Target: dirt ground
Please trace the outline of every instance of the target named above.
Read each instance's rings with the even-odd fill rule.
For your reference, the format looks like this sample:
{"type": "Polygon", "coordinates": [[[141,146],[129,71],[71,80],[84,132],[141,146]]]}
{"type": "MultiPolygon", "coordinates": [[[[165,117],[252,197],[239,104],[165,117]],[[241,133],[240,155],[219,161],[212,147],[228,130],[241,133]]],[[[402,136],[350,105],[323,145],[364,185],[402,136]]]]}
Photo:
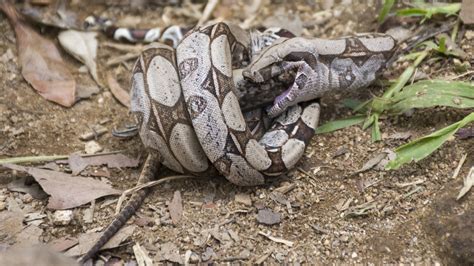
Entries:
{"type": "MultiPolygon", "coordinates": [[[[171,245],[182,259],[187,253],[192,260],[241,263],[355,263],[409,263],[474,264],[474,234],[472,230],[474,215],[472,190],[460,202],[455,199],[470,168],[474,163],[473,139],[462,140],[453,138],[425,160],[391,171],[372,169],[362,173],[352,174],[378,153],[398,146],[460,120],[473,110],[434,109],[416,110],[411,114],[382,119],[383,141],[372,143],[370,132],[355,126],[332,133],[315,136],[297,168],[263,186],[246,188],[234,186],[221,177],[172,182],[156,187],[138,213],[127,223],[139,225],[121,247],[103,251],[103,257],[115,256],[129,262],[132,258],[132,246],[136,241],[153,257],[171,245]],[[181,192],[184,211],[181,223],[172,224],[167,206],[176,190],[181,192]],[[268,209],[281,215],[281,221],[271,226],[260,223],[257,219],[258,211],[268,209]],[[467,158],[457,178],[452,178],[454,170],[465,153],[467,158]],[[292,246],[273,241],[258,232],[293,242],[292,246]],[[393,134],[410,132],[410,139],[399,139],[393,134]]],[[[4,15],[0,15],[0,57],[10,50],[16,56],[0,66],[0,158],[23,156],[65,154],[84,151],[85,143],[78,138],[92,126],[101,123],[109,130],[96,141],[107,151],[124,150],[126,154],[144,161],[146,154],[138,137],[124,140],[113,137],[110,132],[113,128],[122,128],[133,121],[126,108],[115,99],[107,88],[101,88],[99,93],[78,102],[72,108],[65,108],[41,98],[23,79],[18,64],[14,32],[4,15]]],[[[375,8],[359,4],[322,9],[320,4],[311,5],[304,1],[274,1],[259,14],[254,24],[284,23],[285,19],[292,21],[291,26],[302,25],[302,36],[330,37],[375,30],[375,8]],[[325,11],[330,16],[321,22],[314,14],[325,11]]],[[[89,205],[74,209],[74,220],[65,226],[53,225],[51,218],[54,211],[45,208],[48,200],[35,200],[26,194],[8,191],[7,184],[22,174],[0,168],[1,211],[8,210],[8,199],[14,199],[24,210],[41,212],[47,215],[40,227],[44,230],[40,239],[46,243],[65,236],[76,237],[85,232],[102,230],[112,220],[116,196],[97,200],[92,223],[85,223],[82,218],[89,205]]],[[[164,21],[162,6],[133,11],[125,5],[99,9],[89,6],[83,10],[76,4],[70,9],[84,12],[91,11],[143,27],[168,23],[191,24],[197,20],[179,12],[168,16],[170,21],[164,21]]],[[[383,87],[373,86],[361,92],[329,95],[322,99],[322,122],[349,116],[352,112],[340,103],[343,98],[367,99],[373,95],[381,95],[383,87]]],[[[108,67],[106,61],[122,53],[102,45],[109,41],[102,34],[98,54],[99,74],[104,81],[107,73],[112,73],[124,88],[128,87],[132,60],[108,67]]],[[[127,189],[135,185],[140,169],[123,168],[119,170],[110,169],[110,181],[117,189],[127,189]]],[[[452,59],[445,58],[440,62],[425,63],[421,67],[430,78],[441,78],[455,75],[452,59]]],[[[82,66],[64,52],[63,54],[80,86],[96,86],[90,76],[78,69],[82,66]]],[[[388,71],[388,76],[395,77],[403,70],[400,63],[388,71]]],[[[463,37],[462,43],[472,55],[474,41],[463,37]]],[[[245,13],[233,12],[233,20],[244,21],[245,13]]],[[[418,23],[408,21],[406,27],[416,28],[418,23]]],[[[54,31],[44,30],[45,35],[54,36],[54,31]]],[[[162,171],[161,176],[174,175],[168,171],[162,171]]],[[[465,76],[460,80],[472,80],[472,76],[465,76]]]]}

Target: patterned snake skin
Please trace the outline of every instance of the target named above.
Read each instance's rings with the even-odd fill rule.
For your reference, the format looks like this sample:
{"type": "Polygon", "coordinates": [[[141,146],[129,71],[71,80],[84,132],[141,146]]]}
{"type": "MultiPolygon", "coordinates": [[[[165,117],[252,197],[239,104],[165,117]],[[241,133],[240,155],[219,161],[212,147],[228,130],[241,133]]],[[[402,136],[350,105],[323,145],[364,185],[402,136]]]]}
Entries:
{"type": "MultiPolygon", "coordinates": [[[[298,162],[313,135],[319,119],[320,108],[315,99],[334,90],[355,89],[369,85],[376,77],[395,50],[396,44],[391,36],[380,34],[369,34],[342,38],[333,40],[295,38],[276,38],[271,34],[250,33],[230,24],[219,23],[214,25],[194,29],[185,35],[175,50],[167,45],[153,44],[141,55],[133,70],[131,94],[131,110],[136,115],[140,129],[139,133],[145,147],[167,167],[177,172],[208,176],[219,173],[236,185],[249,186],[263,184],[266,178],[279,175],[289,170],[298,162]],[[241,73],[254,83],[266,82],[286,72],[294,72],[294,82],[290,88],[274,99],[273,105],[267,109],[269,116],[276,117],[270,127],[263,127],[263,118],[254,119],[257,112],[242,113],[235,84],[234,73],[241,73]],[[245,62],[250,64],[240,72],[234,70],[245,66],[245,62]]],[[[105,231],[102,237],[81,260],[83,262],[94,255],[126,221],[138,207],[137,201],[142,201],[147,193],[142,193],[140,197],[133,198],[105,231]]]]}

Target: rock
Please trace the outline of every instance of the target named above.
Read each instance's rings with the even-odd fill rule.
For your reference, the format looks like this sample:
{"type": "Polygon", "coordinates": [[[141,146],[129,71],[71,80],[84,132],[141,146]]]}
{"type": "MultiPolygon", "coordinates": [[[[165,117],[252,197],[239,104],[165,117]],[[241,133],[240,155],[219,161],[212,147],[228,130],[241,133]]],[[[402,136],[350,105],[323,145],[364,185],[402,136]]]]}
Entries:
{"type": "Polygon", "coordinates": [[[95,141],[88,141],[85,145],[85,150],[86,154],[94,154],[103,150],[103,148],[95,141]]]}
{"type": "Polygon", "coordinates": [[[53,223],[57,225],[68,225],[72,220],[74,215],[72,210],[59,210],[55,212],[53,216],[53,223]]]}
{"type": "Polygon", "coordinates": [[[278,213],[273,212],[272,210],[266,209],[262,209],[258,211],[257,218],[258,222],[262,224],[271,225],[277,224],[281,222],[281,215],[278,213]]]}
{"type": "Polygon", "coordinates": [[[239,193],[235,195],[235,202],[241,203],[246,206],[251,206],[252,204],[252,202],[250,196],[247,194],[241,193],[239,193]]]}

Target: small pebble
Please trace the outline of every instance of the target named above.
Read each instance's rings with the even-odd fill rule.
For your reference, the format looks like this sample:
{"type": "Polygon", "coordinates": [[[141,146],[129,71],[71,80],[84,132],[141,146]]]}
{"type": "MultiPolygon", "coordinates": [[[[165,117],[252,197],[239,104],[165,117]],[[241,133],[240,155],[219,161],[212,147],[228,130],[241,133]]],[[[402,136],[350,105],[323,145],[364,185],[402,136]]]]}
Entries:
{"type": "Polygon", "coordinates": [[[251,206],[252,204],[252,202],[250,196],[247,194],[241,193],[239,193],[235,195],[235,202],[241,203],[246,206],[251,206]]]}
{"type": "Polygon", "coordinates": [[[94,154],[103,150],[103,148],[95,141],[88,141],[85,145],[85,150],[86,154],[94,154]]]}
{"type": "Polygon", "coordinates": [[[258,222],[262,224],[271,225],[277,224],[281,222],[281,214],[271,211],[273,210],[267,209],[262,209],[258,211],[257,218],[258,222]]]}
{"type": "Polygon", "coordinates": [[[55,212],[53,216],[53,223],[57,225],[68,225],[72,220],[74,215],[72,210],[59,210],[55,212]]]}

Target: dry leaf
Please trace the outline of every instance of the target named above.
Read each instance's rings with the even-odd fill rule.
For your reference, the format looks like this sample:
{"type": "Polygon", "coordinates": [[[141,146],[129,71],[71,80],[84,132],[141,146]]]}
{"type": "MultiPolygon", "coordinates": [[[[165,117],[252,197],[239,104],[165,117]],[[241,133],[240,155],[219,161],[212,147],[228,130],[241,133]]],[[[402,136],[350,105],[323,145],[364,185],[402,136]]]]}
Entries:
{"type": "Polygon", "coordinates": [[[91,75],[98,85],[101,84],[98,77],[97,70],[96,58],[97,52],[98,42],[96,38],[97,34],[96,32],[84,32],[73,30],[62,31],[58,36],[59,42],[65,50],[75,58],[86,65],[91,75]]]}
{"type": "Polygon", "coordinates": [[[180,195],[180,191],[175,191],[174,194],[173,198],[168,207],[173,224],[175,224],[179,223],[180,219],[181,219],[183,210],[181,194],[180,195]]]}
{"type": "Polygon", "coordinates": [[[133,247],[134,254],[137,261],[137,264],[140,266],[153,266],[153,262],[151,258],[148,256],[148,252],[143,248],[141,247],[139,243],[136,243],[133,247]]]}
{"type": "Polygon", "coordinates": [[[49,248],[57,252],[61,252],[67,250],[72,247],[78,244],[79,242],[77,238],[61,237],[63,238],[55,239],[48,243],[49,248]]]}
{"type": "Polygon", "coordinates": [[[0,9],[6,14],[14,28],[16,34],[19,57],[19,62],[22,74],[26,81],[43,97],[64,106],[69,107],[73,105],[75,101],[75,94],[76,84],[74,79],[61,57],[59,52],[53,42],[42,37],[27,25],[23,23],[14,7],[7,1],[2,1],[0,5],[0,9]]]}
{"type": "Polygon", "coordinates": [[[173,262],[179,264],[183,264],[183,258],[179,253],[179,248],[174,243],[170,242],[167,242],[163,244],[162,243],[161,248],[159,252],[158,251],[154,259],[156,261],[168,261],[173,262]]]}
{"type": "Polygon", "coordinates": [[[77,100],[90,98],[91,96],[100,92],[100,88],[96,86],[79,85],[78,84],[76,92],[77,90],[76,97],[77,95],[77,100]]]}
{"type": "Polygon", "coordinates": [[[23,172],[26,172],[34,177],[36,181],[40,184],[44,191],[51,196],[48,203],[47,208],[52,209],[68,209],[83,205],[93,200],[104,196],[121,194],[120,190],[113,189],[109,184],[90,178],[86,178],[70,175],[65,173],[42,169],[31,167],[27,167],[11,164],[4,164],[1,166],[11,169],[23,172]]]}
{"type": "Polygon", "coordinates": [[[137,167],[139,163],[139,160],[130,158],[122,154],[109,154],[101,155],[86,157],[82,157],[77,154],[71,154],[68,159],[68,163],[72,171],[72,175],[77,175],[88,166],[93,166],[106,165],[110,168],[131,167],[137,167]]]}
{"type": "Polygon", "coordinates": [[[118,101],[125,106],[129,108],[130,108],[130,97],[128,93],[123,89],[117,81],[112,75],[113,74],[108,73],[107,76],[107,80],[109,88],[111,92],[118,101]]]}
{"type": "Polygon", "coordinates": [[[373,168],[380,163],[383,159],[387,157],[387,153],[385,152],[379,152],[381,153],[377,153],[362,166],[362,168],[361,168],[353,173],[353,174],[357,174],[363,172],[364,172],[373,168]]]}
{"type": "Polygon", "coordinates": [[[32,178],[30,177],[21,177],[23,178],[16,179],[11,182],[7,185],[8,190],[17,192],[26,193],[30,194],[33,198],[38,199],[44,199],[48,196],[37,183],[32,180],[28,180],[32,178]]]}
{"type": "Polygon", "coordinates": [[[472,187],[474,184],[474,167],[471,167],[471,168],[468,174],[464,180],[464,184],[459,193],[456,199],[458,200],[462,198],[472,187]]]}
{"type": "Polygon", "coordinates": [[[16,242],[14,246],[17,247],[25,247],[35,245],[40,243],[40,237],[43,233],[43,229],[42,229],[37,226],[31,224],[27,226],[22,230],[22,231],[15,235],[15,238],[16,242]]]}

